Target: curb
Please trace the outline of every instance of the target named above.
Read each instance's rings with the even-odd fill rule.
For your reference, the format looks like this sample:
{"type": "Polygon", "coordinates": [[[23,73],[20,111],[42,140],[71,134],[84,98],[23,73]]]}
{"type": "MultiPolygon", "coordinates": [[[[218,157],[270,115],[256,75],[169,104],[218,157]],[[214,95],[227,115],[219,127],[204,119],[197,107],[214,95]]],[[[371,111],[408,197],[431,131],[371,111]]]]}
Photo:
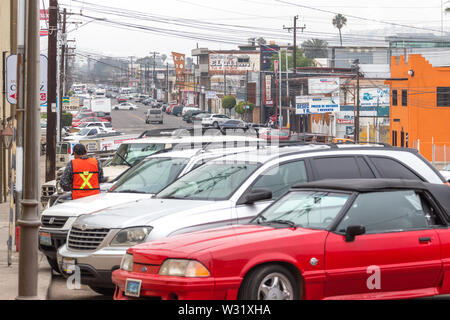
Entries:
{"type": "Polygon", "coordinates": [[[39,300],[47,300],[48,296],[48,294],[52,281],[52,270],[47,261],[46,257],[40,252],[38,257],[39,261],[38,279],[37,298],[39,300]]]}

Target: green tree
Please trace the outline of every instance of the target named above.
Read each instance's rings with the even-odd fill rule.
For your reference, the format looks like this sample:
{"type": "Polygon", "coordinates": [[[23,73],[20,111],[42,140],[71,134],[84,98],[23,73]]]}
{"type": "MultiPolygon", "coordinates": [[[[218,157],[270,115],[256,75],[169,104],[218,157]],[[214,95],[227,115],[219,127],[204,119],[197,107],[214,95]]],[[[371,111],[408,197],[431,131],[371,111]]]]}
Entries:
{"type": "MultiPolygon", "coordinates": [[[[296,57],[296,66],[299,67],[311,67],[315,65],[313,59],[307,58],[305,57],[303,52],[301,48],[297,48],[296,57]]],[[[281,57],[281,71],[286,71],[286,52],[282,50],[281,57]]],[[[289,55],[288,56],[288,69],[292,69],[294,64],[293,61],[293,55],[291,54],[289,55]]],[[[278,60],[278,53],[272,56],[271,65],[271,71],[274,71],[274,65],[276,60],[278,60]]]]}
{"type": "Polygon", "coordinates": [[[342,47],[342,40],[341,29],[345,26],[347,22],[347,18],[341,14],[338,14],[333,18],[332,23],[334,27],[338,28],[339,32],[340,40],[340,44],[342,47]]]}
{"type": "Polygon", "coordinates": [[[236,99],[235,97],[231,95],[227,95],[222,98],[222,106],[225,110],[226,109],[230,110],[235,107],[236,103],[236,99]]]}
{"type": "Polygon", "coordinates": [[[240,115],[244,115],[249,114],[253,112],[255,106],[253,103],[246,101],[240,101],[234,108],[235,112],[240,115]]]}
{"type": "Polygon", "coordinates": [[[327,51],[328,43],[325,41],[320,39],[314,38],[313,39],[307,40],[303,42],[301,46],[304,51],[305,55],[305,57],[310,58],[327,58],[328,56],[328,49],[327,51]]]}

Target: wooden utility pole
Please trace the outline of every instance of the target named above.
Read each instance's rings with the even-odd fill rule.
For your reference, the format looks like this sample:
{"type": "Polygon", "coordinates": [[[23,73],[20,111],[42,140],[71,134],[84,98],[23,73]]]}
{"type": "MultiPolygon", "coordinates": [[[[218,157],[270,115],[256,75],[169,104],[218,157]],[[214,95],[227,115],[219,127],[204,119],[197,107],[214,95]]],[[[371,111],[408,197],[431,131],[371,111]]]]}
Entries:
{"type": "Polygon", "coordinates": [[[54,112],[52,106],[56,104],[57,86],[57,34],[58,30],[57,26],[58,14],[58,0],[50,0],[49,13],[49,24],[48,47],[48,88],[47,111],[46,151],[46,176],[45,174],[46,181],[54,180],[56,172],[56,112],[54,112]]]}
{"type": "MultiPolygon", "coordinates": [[[[61,49],[60,65],[59,86],[58,112],[60,121],[59,122],[59,126],[57,129],[57,137],[61,139],[62,118],[63,110],[63,104],[62,102],[64,94],[64,86],[63,86],[65,75],[65,62],[66,40],[66,8],[64,8],[63,13],[63,20],[61,40],[62,40],[61,49]]],[[[61,141],[56,141],[59,142],[61,141]]]]}
{"type": "Polygon", "coordinates": [[[294,16],[294,26],[292,27],[287,27],[283,26],[283,28],[284,30],[293,31],[293,41],[294,45],[293,56],[293,70],[295,75],[296,73],[296,61],[297,41],[297,30],[301,29],[303,33],[303,31],[306,27],[306,25],[305,25],[302,27],[297,27],[298,14],[297,16],[294,16]]]}
{"type": "Polygon", "coordinates": [[[356,94],[356,115],[354,123],[354,138],[356,143],[359,143],[359,136],[360,110],[360,74],[359,59],[354,60],[355,65],[355,69],[357,81],[356,94]]]}
{"type": "Polygon", "coordinates": [[[150,52],[150,54],[153,54],[153,65],[152,84],[153,94],[153,98],[157,99],[156,92],[156,75],[155,71],[156,67],[156,55],[160,53],[158,52],[150,52]]]}

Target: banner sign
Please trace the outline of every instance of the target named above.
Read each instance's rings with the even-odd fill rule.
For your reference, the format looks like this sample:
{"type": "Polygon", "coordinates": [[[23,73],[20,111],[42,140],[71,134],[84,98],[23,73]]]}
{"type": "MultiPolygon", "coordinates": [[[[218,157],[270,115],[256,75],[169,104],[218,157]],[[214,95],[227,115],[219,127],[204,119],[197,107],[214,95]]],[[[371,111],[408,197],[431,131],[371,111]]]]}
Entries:
{"type": "Polygon", "coordinates": [[[184,88],[185,76],[185,72],[186,68],[185,63],[185,54],[178,53],[172,52],[172,54],[174,62],[176,74],[177,83],[180,87],[183,86],[184,88]]]}
{"type": "Polygon", "coordinates": [[[265,78],[265,85],[264,104],[266,105],[273,106],[274,104],[273,100],[272,99],[272,80],[271,82],[272,78],[271,75],[266,75],[265,78]]]}
{"type": "MultiPolygon", "coordinates": [[[[7,73],[6,77],[7,87],[7,99],[10,104],[17,104],[17,55],[10,55],[7,59],[6,68],[7,66],[7,73]]],[[[47,70],[48,60],[46,56],[40,54],[40,105],[47,103],[47,70]]]]}
{"type": "Polygon", "coordinates": [[[330,112],[334,112],[339,111],[339,98],[329,97],[307,96],[296,96],[296,114],[300,115],[303,114],[318,114],[330,112]]]}

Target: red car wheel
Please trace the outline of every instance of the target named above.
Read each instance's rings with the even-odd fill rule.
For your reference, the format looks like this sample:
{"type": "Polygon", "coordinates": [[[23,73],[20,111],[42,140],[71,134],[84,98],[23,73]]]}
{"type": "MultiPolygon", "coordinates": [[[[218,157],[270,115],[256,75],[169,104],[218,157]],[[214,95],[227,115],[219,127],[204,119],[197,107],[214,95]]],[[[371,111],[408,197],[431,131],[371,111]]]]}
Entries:
{"type": "Polygon", "coordinates": [[[262,266],[252,271],[245,279],[240,290],[239,297],[240,300],[295,300],[299,299],[299,285],[292,273],[286,268],[280,265],[274,264],[262,266]]]}

